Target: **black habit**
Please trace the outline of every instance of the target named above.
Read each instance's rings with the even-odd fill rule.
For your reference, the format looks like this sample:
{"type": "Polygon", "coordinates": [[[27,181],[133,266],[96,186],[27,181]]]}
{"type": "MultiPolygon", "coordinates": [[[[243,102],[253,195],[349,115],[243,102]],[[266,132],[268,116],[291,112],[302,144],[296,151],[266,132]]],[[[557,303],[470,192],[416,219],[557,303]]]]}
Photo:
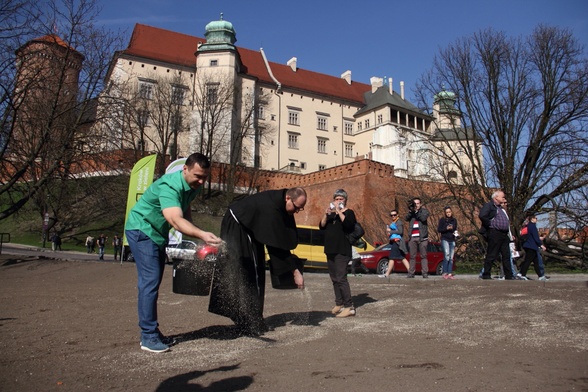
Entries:
{"type": "Polygon", "coordinates": [[[265,258],[264,245],[268,248],[272,273],[281,274],[297,269],[296,262],[290,251],[298,245],[295,217],[286,211],[286,189],[265,191],[249,196],[230,205],[224,216],[221,227],[221,238],[227,243],[227,252],[218,259],[212,285],[209,307],[210,312],[230,318],[240,327],[254,333],[262,333],[266,329],[263,318],[265,283],[265,258]]]}

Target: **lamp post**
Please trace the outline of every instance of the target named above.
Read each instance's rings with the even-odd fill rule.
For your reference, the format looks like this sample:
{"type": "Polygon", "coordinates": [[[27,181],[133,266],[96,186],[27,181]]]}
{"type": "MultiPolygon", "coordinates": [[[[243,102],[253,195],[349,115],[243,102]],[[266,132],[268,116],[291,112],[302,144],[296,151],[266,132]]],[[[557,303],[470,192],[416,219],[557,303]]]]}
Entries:
{"type": "Polygon", "coordinates": [[[42,243],[42,247],[45,248],[47,237],[47,231],[49,220],[49,213],[47,212],[45,212],[43,220],[43,231],[42,238],[43,242],[42,243]]]}

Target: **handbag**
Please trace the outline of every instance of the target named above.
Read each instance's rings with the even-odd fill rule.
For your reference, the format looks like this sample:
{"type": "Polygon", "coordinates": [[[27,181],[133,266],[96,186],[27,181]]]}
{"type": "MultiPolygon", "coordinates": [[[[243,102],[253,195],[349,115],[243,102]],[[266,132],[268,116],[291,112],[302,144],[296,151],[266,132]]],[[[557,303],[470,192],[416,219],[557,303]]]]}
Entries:
{"type": "Polygon", "coordinates": [[[363,228],[359,222],[356,222],[354,228],[350,233],[346,234],[346,237],[349,242],[352,246],[358,246],[358,243],[361,239],[365,233],[364,229],[363,228]]]}

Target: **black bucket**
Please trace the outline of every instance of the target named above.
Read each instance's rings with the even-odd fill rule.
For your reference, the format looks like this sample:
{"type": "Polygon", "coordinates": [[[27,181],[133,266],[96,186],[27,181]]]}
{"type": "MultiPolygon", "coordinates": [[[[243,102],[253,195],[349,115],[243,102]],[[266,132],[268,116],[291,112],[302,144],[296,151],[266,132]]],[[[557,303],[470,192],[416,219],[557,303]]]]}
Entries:
{"type": "MultiPolygon", "coordinates": [[[[289,271],[285,273],[279,275],[274,273],[271,262],[270,263],[270,274],[271,278],[272,288],[277,289],[297,289],[298,287],[294,280],[293,272],[289,271]]],[[[304,266],[306,259],[299,258],[295,255],[290,256],[293,257],[297,268],[302,274],[303,272],[304,266]]]]}
{"type": "Polygon", "coordinates": [[[216,257],[211,255],[202,260],[194,259],[173,259],[173,282],[172,289],[174,293],[187,295],[200,296],[208,296],[210,293],[213,274],[215,267],[216,257]]]}

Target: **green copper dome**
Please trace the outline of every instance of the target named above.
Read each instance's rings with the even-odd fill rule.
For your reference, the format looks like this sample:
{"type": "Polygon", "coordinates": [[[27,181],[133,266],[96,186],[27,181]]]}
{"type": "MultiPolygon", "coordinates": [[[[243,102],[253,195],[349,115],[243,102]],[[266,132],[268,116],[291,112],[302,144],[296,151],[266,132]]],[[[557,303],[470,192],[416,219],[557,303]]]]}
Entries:
{"type": "Polygon", "coordinates": [[[435,101],[447,100],[454,101],[455,101],[456,97],[455,93],[452,92],[447,90],[443,90],[434,96],[435,101]]]}
{"type": "Polygon", "coordinates": [[[205,36],[208,44],[234,44],[236,41],[236,33],[231,22],[223,20],[223,15],[221,12],[220,20],[216,21],[212,21],[206,25],[206,29],[205,36]]]}

